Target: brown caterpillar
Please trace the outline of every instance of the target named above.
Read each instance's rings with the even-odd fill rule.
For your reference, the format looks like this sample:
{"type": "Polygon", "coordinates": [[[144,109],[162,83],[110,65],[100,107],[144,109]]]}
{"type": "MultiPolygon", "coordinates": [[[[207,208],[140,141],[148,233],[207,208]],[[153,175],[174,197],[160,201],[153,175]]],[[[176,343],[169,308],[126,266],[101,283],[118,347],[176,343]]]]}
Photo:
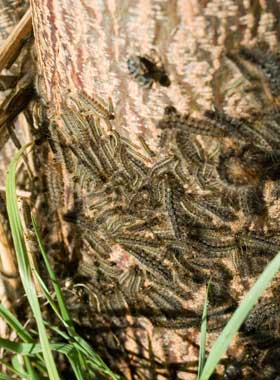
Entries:
{"type": "Polygon", "coordinates": [[[163,314],[167,316],[176,314],[175,315],[182,310],[182,307],[181,303],[177,301],[174,297],[174,296],[166,294],[166,293],[162,294],[156,289],[152,286],[146,288],[144,294],[146,296],[150,299],[157,309],[159,309],[163,314]]]}
{"type": "Polygon", "coordinates": [[[142,239],[135,237],[131,236],[131,237],[123,235],[119,235],[115,238],[118,243],[123,244],[128,244],[134,246],[157,248],[161,247],[160,246],[160,242],[156,240],[148,239],[142,239]]]}
{"type": "Polygon", "coordinates": [[[269,329],[271,323],[278,324],[277,320],[279,317],[280,308],[280,304],[276,301],[270,300],[263,300],[258,304],[254,308],[249,314],[247,318],[244,323],[244,330],[248,333],[253,331],[257,331],[264,330],[267,328],[269,329]]]}
{"type": "Polygon", "coordinates": [[[132,247],[127,245],[123,245],[123,248],[128,252],[132,254],[146,270],[158,277],[162,278],[165,281],[171,282],[172,278],[170,272],[167,267],[163,265],[160,261],[155,259],[156,258],[150,258],[148,254],[144,251],[146,250],[136,247],[132,247]]]}
{"type": "Polygon", "coordinates": [[[191,219],[195,222],[208,225],[211,224],[212,220],[212,213],[209,213],[205,207],[194,199],[189,193],[187,196],[186,194],[183,200],[181,200],[180,204],[185,214],[191,219]]]}
{"type": "Polygon", "coordinates": [[[150,318],[154,325],[159,327],[171,329],[185,329],[190,327],[194,327],[199,325],[199,316],[194,312],[190,310],[183,310],[182,315],[175,319],[176,318],[168,318],[163,316],[157,317],[154,316],[150,317],[150,318]]]}
{"type": "Polygon", "coordinates": [[[255,129],[252,125],[244,120],[240,119],[235,119],[227,115],[222,112],[215,110],[217,111],[205,111],[204,116],[212,122],[216,122],[217,125],[222,126],[227,129],[227,136],[232,138],[239,139],[243,139],[246,141],[251,141],[254,145],[258,146],[264,150],[271,151],[272,147],[266,139],[259,130],[255,129]]]}
{"type": "Polygon", "coordinates": [[[99,179],[104,182],[106,181],[106,177],[100,167],[98,167],[98,163],[96,166],[96,162],[94,158],[90,153],[90,152],[85,153],[85,152],[82,147],[71,145],[70,144],[70,148],[74,155],[81,164],[83,165],[91,172],[94,179],[99,179]]]}
{"type": "Polygon", "coordinates": [[[187,132],[183,130],[180,130],[176,132],[176,143],[180,152],[185,160],[198,166],[203,164],[203,160],[201,148],[199,147],[198,143],[193,142],[190,136],[187,132]]]}
{"type": "Polygon", "coordinates": [[[260,67],[260,68],[269,84],[270,89],[273,96],[280,96],[280,78],[279,80],[280,72],[280,58],[279,53],[274,54],[271,52],[267,52],[264,54],[263,50],[256,49],[248,49],[244,47],[239,52],[240,56],[246,60],[247,60],[260,67]]]}
{"type": "Polygon", "coordinates": [[[87,147],[89,140],[89,135],[90,127],[86,119],[81,117],[77,112],[71,111],[73,110],[66,108],[62,108],[61,118],[63,122],[64,128],[65,133],[68,134],[69,138],[74,140],[77,143],[81,143],[86,145],[87,147]]]}
{"type": "Polygon", "coordinates": [[[163,119],[157,123],[157,127],[160,129],[171,129],[173,128],[178,129],[185,130],[190,133],[197,134],[214,137],[227,137],[229,133],[228,128],[221,124],[218,124],[210,119],[197,119],[192,117],[188,115],[180,115],[174,107],[166,107],[163,119]]]}
{"type": "Polygon", "coordinates": [[[53,162],[48,168],[47,175],[47,179],[48,189],[50,197],[50,206],[54,212],[60,209],[64,204],[64,187],[62,169],[61,165],[59,163],[55,163],[53,162]]]}
{"type": "Polygon", "coordinates": [[[75,104],[82,114],[86,115],[87,116],[95,115],[105,120],[109,121],[114,119],[115,117],[111,100],[109,100],[109,105],[108,110],[102,103],[100,99],[100,101],[94,98],[89,96],[84,92],[80,91],[74,96],[70,96],[71,101],[75,104]]]}
{"type": "Polygon", "coordinates": [[[264,236],[253,234],[255,233],[248,233],[244,232],[244,233],[237,234],[237,241],[239,245],[242,245],[246,247],[256,249],[263,250],[272,254],[276,254],[280,249],[280,243],[276,244],[275,242],[271,242],[268,238],[267,240],[264,236]]]}
{"type": "Polygon", "coordinates": [[[120,285],[124,288],[124,291],[130,296],[128,297],[133,297],[138,293],[139,293],[142,288],[144,284],[144,277],[143,273],[138,266],[134,266],[127,271],[126,271],[119,277],[119,281],[120,285]]]}

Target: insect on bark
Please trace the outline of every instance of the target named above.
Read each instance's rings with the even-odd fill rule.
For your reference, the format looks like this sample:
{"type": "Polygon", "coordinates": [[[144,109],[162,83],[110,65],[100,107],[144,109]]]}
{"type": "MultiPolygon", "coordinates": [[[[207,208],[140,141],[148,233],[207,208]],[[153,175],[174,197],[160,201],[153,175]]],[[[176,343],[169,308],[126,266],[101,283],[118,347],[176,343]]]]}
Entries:
{"type": "Polygon", "coordinates": [[[115,114],[114,114],[112,101],[109,97],[109,104],[107,109],[103,102],[103,101],[95,95],[95,98],[88,96],[85,92],[80,91],[74,96],[70,95],[70,99],[78,109],[81,114],[85,116],[96,116],[104,120],[109,130],[112,131],[112,126],[111,121],[115,119],[115,114]]]}

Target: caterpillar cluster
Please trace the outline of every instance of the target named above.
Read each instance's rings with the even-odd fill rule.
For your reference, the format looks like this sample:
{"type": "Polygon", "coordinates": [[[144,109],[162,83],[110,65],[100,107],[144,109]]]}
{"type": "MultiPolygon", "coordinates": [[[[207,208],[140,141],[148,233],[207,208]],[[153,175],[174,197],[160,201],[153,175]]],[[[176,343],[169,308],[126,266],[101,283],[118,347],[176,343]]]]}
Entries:
{"type": "MultiPolygon", "coordinates": [[[[114,115],[101,101],[90,98],[82,93],[76,93],[62,105],[60,115],[50,117],[48,139],[54,157],[48,175],[48,189],[54,210],[64,209],[63,219],[76,231],[80,241],[78,274],[95,319],[98,315],[102,321],[109,316],[112,324],[116,317],[144,316],[150,320],[154,326],[171,329],[179,329],[199,326],[205,285],[211,280],[209,295],[209,331],[221,326],[237,306],[237,300],[231,290],[233,276],[239,275],[244,287],[248,288],[247,280],[259,274],[280,248],[279,231],[263,227],[267,219],[267,208],[264,191],[267,184],[272,183],[276,190],[280,180],[280,111],[277,106],[254,115],[250,119],[233,117],[220,110],[206,110],[201,117],[180,114],[173,106],[167,106],[157,128],[169,137],[158,155],[147,155],[136,145],[121,135],[114,127],[114,115]],[[73,206],[67,208],[67,203],[63,197],[66,181],[73,194],[73,206]],[[201,305],[195,309],[191,305],[201,291],[201,305]],[[118,251],[125,262],[117,262],[113,251],[118,251]]],[[[268,65],[264,74],[275,95],[277,82],[267,73],[268,65]]],[[[88,312],[80,310],[79,320],[81,324],[89,318],[88,312]]],[[[145,152],[150,152],[145,141],[145,152]]],[[[278,318],[275,312],[271,318],[278,318]]]]}

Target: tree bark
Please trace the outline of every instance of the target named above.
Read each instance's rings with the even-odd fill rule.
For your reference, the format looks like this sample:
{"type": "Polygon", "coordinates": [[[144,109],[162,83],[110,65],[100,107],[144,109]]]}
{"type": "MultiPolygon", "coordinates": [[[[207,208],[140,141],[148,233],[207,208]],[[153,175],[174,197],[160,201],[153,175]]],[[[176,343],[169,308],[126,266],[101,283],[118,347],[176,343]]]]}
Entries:
{"type": "MultiPolygon", "coordinates": [[[[161,118],[165,105],[174,105],[182,114],[193,110],[199,112],[220,101],[216,93],[221,83],[213,83],[214,76],[221,64],[225,51],[242,46],[250,46],[260,40],[266,41],[272,49],[276,49],[279,30],[279,21],[275,15],[279,5],[276,1],[156,1],[150,0],[137,2],[131,1],[84,1],[32,0],[33,20],[36,43],[39,54],[39,71],[44,78],[47,98],[51,100],[64,98],[68,89],[78,90],[83,88],[90,96],[95,94],[107,101],[108,97],[112,98],[116,115],[115,126],[132,139],[137,139],[137,134],[143,134],[148,143],[156,150],[158,133],[155,128],[155,122],[161,118]],[[151,91],[144,90],[128,73],[127,60],[131,55],[147,55],[153,48],[157,51],[163,62],[171,81],[171,86],[165,87],[156,84],[151,91]]],[[[234,113],[238,113],[246,107],[240,99],[235,99],[233,109],[229,99],[225,106],[234,113]],[[239,107],[234,106],[241,102],[239,107]]]]}

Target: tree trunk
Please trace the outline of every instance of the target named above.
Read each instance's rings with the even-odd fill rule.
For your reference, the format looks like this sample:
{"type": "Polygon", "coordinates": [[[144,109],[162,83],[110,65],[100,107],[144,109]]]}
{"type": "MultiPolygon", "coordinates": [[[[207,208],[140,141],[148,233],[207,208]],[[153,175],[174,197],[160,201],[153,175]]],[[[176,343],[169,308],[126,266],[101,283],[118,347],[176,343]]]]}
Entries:
{"type": "MultiPolygon", "coordinates": [[[[38,73],[42,80],[43,94],[48,103],[54,105],[58,114],[62,104],[68,101],[70,91],[75,94],[82,90],[95,99],[100,99],[108,106],[110,97],[113,102],[115,117],[112,123],[114,129],[137,145],[145,156],[147,152],[141,141],[142,137],[155,154],[149,160],[149,167],[173,153],[172,148],[159,147],[160,130],[156,127],[167,106],[174,106],[180,114],[202,115],[206,109],[222,109],[233,117],[248,116],[256,106],[255,100],[240,91],[235,91],[239,75],[238,69],[224,55],[229,52],[238,51],[242,46],[250,47],[264,41],[272,51],[278,47],[279,35],[279,0],[245,0],[241,1],[221,0],[181,0],[163,1],[151,0],[131,1],[105,0],[101,1],[49,0],[31,0],[35,41],[38,57],[38,73]],[[154,53],[158,58],[170,81],[162,84],[156,77],[150,89],[139,85],[139,80],[128,73],[128,58],[138,56],[150,58],[154,53]]],[[[138,327],[132,324],[132,317],[127,316],[127,325],[121,325],[122,334],[113,335],[106,342],[112,359],[117,351],[116,359],[118,368],[129,378],[144,378],[148,372],[151,379],[171,378],[186,379],[196,378],[190,371],[195,370],[198,353],[198,327],[177,330],[154,327],[148,319],[142,316],[138,317],[138,327]],[[149,368],[145,368],[145,357],[149,368]]],[[[125,271],[131,264],[129,256],[113,247],[112,262],[125,271]]],[[[184,305],[201,312],[205,295],[205,288],[184,305]]],[[[245,291],[240,284],[240,277],[234,273],[233,289],[237,300],[245,291]]],[[[210,343],[216,335],[211,333],[210,343]]],[[[97,336],[103,333],[96,331],[97,336]]]]}
{"type": "MultiPolygon", "coordinates": [[[[261,40],[266,41],[273,50],[277,46],[279,20],[275,16],[279,4],[275,1],[150,1],[137,2],[131,1],[120,2],[116,1],[38,1],[32,1],[35,37],[37,49],[39,53],[39,71],[44,78],[47,100],[65,99],[67,91],[83,89],[90,95],[97,95],[106,101],[112,97],[116,115],[115,127],[132,139],[142,134],[150,145],[156,150],[158,133],[155,128],[155,123],[161,118],[165,105],[173,105],[182,113],[193,111],[200,112],[221,101],[217,93],[222,83],[214,83],[215,74],[219,68],[226,50],[237,49],[241,46],[250,46],[261,40]],[[150,54],[152,49],[156,50],[162,61],[172,84],[166,88],[157,84],[149,91],[144,89],[128,74],[127,61],[130,56],[150,54]]],[[[246,108],[241,99],[236,98],[223,105],[233,113],[238,113],[246,108]]]]}

